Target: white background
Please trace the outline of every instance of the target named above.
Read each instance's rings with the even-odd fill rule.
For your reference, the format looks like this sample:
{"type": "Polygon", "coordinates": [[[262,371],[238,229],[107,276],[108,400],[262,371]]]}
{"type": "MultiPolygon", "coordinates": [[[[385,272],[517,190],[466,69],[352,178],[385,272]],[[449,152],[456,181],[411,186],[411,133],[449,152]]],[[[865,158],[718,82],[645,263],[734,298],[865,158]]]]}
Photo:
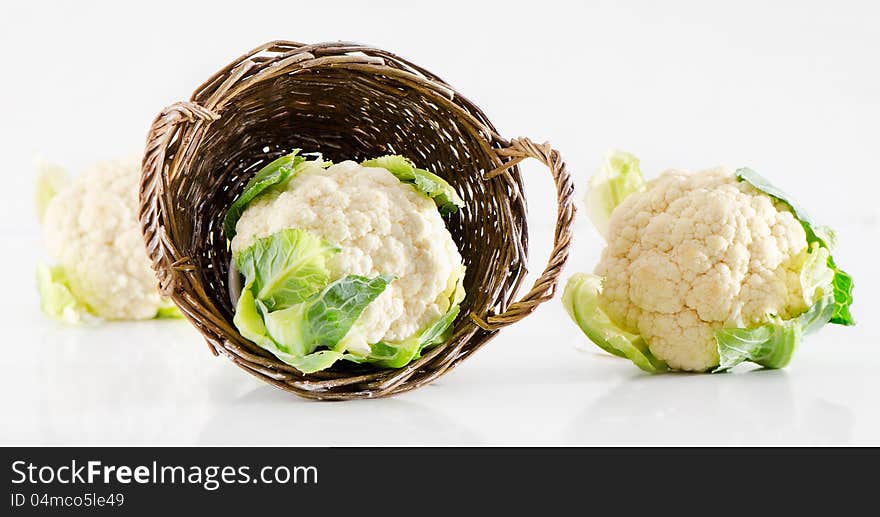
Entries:
{"type": "MultiPolygon", "coordinates": [[[[880,147],[880,12],[872,2],[537,2],[277,2],[63,2],[5,2],[1,19],[0,141],[4,156],[0,210],[5,288],[1,301],[0,443],[307,444],[880,444],[880,330],[877,325],[878,151],[880,147]],[[648,177],[668,167],[696,169],[717,165],[751,166],[779,184],[839,234],[838,262],[856,277],[856,328],[830,327],[808,340],[787,370],[714,375],[645,375],[631,365],[605,356],[587,345],[556,299],[501,335],[458,369],[429,387],[391,399],[348,403],[311,403],[264,385],[208,351],[196,331],[183,322],[124,323],[74,330],[57,326],[40,314],[32,273],[43,252],[31,200],[34,152],[78,172],[95,161],[141,150],[149,123],[162,106],[185,98],[207,77],[243,52],[273,38],[313,42],[341,39],[370,43],[401,54],[441,75],[482,108],[503,134],[549,141],[564,154],[580,188],[608,148],[619,147],[638,154],[648,177]]],[[[545,171],[532,164],[524,169],[531,208],[533,271],[542,269],[552,231],[554,196],[545,171]]],[[[566,274],[592,269],[603,243],[582,215],[576,225],[576,242],[566,274]]]]}

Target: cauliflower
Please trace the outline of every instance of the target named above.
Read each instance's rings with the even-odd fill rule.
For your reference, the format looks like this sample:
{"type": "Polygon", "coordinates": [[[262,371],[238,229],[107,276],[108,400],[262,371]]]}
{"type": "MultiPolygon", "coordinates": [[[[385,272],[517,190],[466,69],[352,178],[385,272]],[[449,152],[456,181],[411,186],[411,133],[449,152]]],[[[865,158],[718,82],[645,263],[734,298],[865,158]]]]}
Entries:
{"type": "Polygon", "coordinates": [[[237,304],[236,323],[243,335],[307,374],[325,368],[340,358],[397,368],[417,357],[423,348],[439,342],[457,314],[463,276],[462,258],[438,210],[457,208],[461,201],[444,181],[398,157],[388,157],[359,164],[349,160],[333,165],[319,159],[307,161],[296,153],[277,160],[258,173],[242,194],[248,206],[232,205],[225,225],[236,267],[245,277],[246,286],[237,304]],[[336,334],[331,340],[310,329],[308,313],[338,287],[350,312],[338,320],[346,324],[339,328],[324,321],[315,324],[336,334]],[[310,275],[304,283],[299,272],[271,282],[268,277],[285,275],[280,271],[306,265],[310,275]],[[286,283],[284,296],[277,296],[271,291],[286,283]],[[262,191],[251,195],[253,185],[265,184],[262,191]],[[428,188],[426,183],[414,176],[432,180],[428,188]],[[279,259],[290,264],[279,268],[279,259]],[[291,298],[286,290],[296,291],[291,298]]]}
{"type": "Polygon", "coordinates": [[[55,166],[41,165],[35,195],[39,217],[43,225],[44,242],[50,256],[57,262],[57,266],[38,265],[38,284],[41,294],[41,306],[48,315],[67,323],[76,323],[89,316],[113,320],[136,320],[175,315],[173,307],[160,296],[145,250],[137,218],[138,203],[137,196],[140,168],[137,160],[132,158],[99,163],[67,185],[63,170],[55,166]]]}
{"type": "Polygon", "coordinates": [[[610,317],[628,331],[641,334],[650,344],[651,351],[673,368],[700,371],[716,366],[719,359],[713,331],[724,326],[743,327],[762,322],[767,314],[775,314],[787,319],[806,310],[798,274],[807,250],[806,233],[789,210],[749,185],[736,179],[732,170],[717,168],[693,174],[670,170],[648,184],[646,193],[629,196],[614,211],[609,224],[610,239],[594,272],[605,279],[600,301],[610,317]]]}
{"type": "Polygon", "coordinates": [[[835,266],[829,252],[833,239],[829,229],[817,226],[780,191],[749,169],[733,170],[721,167],[694,173],[672,170],[645,184],[638,168],[638,160],[624,152],[610,156],[602,172],[591,180],[588,196],[589,210],[608,242],[593,276],[578,274],[569,281],[563,299],[568,311],[593,341],[612,353],[633,359],[643,369],[654,371],[668,368],[689,371],[725,370],[746,359],[772,368],[786,365],[801,335],[829,322],[850,324],[851,278],[835,266]]]}

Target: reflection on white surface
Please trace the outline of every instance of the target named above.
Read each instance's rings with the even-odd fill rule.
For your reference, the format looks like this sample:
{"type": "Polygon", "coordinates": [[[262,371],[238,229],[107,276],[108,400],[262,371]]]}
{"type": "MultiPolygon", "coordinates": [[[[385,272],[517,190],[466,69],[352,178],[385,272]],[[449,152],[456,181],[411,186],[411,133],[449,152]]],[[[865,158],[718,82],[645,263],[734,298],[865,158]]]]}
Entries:
{"type": "Polygon", "coordinates": [[[326,403],[298,399],[273,387],[261,386],[224,405],[217,407],[215,413],[208,418],[198,439],[200,443],[213,444],[329,445],[420,445],[436,443],[450,443],[464,445],[478,445],[483,441],[472,431],[457,423],[437,409],[401,398],[391,398],[361,401],[330,402],[326,403]]]}
{"type": "Polygon", "coordinates": [[[37,349],[27,370],[22,372],[32,390],[26,397],[35,403],[22,409],[35,415],[35,434],[23,436],[24,440],[39,443],[125,443],[135,437],[146,442],[167,441],[168,419],[178,415],[185,420],[198,419],[205,411],[205,395],[209,395],[211,378],[193,368],[211,365],[206,347],[194,347],[200,340],[191,327],[182,321],[154,321],[135,323],[115,323],[85,328],[67,328],[45,321],[37,349]],[[188,360],[197,351],[205,357],[197,364],[188,360]]]}
{"type": "Polygon", "coordinates": [[[555,311],[519,325],[518,331],[505,333],[455,371],[431,385],[390,399],[325,403],[301,399],[256,380],[221,357],[212,357],[198,333],[184,322],[152,321],[73,329],[60,327],[44,319],[36,310],[24,310],[21,323],[37,331],[28,345],[10,346],[0,356],[0,392],[6,417],[0,427],[0,444],[200,444],[357,445],[472,445],[745,444],[749,445],[878,443],[877,378],[872,374],[879,366],[874,343],[817,342],[803,348],[789,371],[760,371],[719,375],[645,375],[624,361],[597,352],[576,352],[571,344],[582,339],[555,311]],[[545,344],[552,353],[536,354],[532,344],[553,335],[545,344]],[[835,347],[839,354],[828,355],[827,347],[835,347]]]}
{"type": "Polygon", "coordinates": [[[570,443],[667,444],[747,445],[792,444],[846,444],[852,439],[853,414],[849,409],[814,396],[795,394],[787,372],[782,370],[757,370],[752,372],[709,376],[701,375],[640,376],[618,384],[574,417],[566,431],[565,441],[570,443]]]}

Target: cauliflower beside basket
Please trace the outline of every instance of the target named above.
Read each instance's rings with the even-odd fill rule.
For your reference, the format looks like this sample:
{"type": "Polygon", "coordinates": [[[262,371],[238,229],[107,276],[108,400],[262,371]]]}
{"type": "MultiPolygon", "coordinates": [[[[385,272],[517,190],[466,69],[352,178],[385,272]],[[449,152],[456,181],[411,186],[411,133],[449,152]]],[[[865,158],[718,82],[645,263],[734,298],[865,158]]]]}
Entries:
{"type": "Polygon", "coordinates": [[[434,174],[416,167],[400,156],[387,156],[358,164],[349,160],[334,165],[319,158],[308,160],[295,151],[266,165],[252,178],[227,213],[223,227],[230,244],[236,269],[244,278],[244,286],[236,303],[234,323],[243,336],[305,374],[324,370],[340,359],[391,368],[402,367],[420,355],[423,350],[446,340],[464,295],[462,258],[441,217],[464,205],[451,186],[434,174]]]}
{"type": "Polygon", "coordinates": [[[591,179],[587,195],[587,207],[593,221],[608,241],[594,275],[578,273],[567,282],[562,302],[573,319],[594,343],[612,354],[628,358],[645,371],[724,371],[746,360],[771,368],[785,367],[803,336],[829,323],[854,325],[850,310],[853,283],[851,277],[837,267],[830,253],[835,237],[830,229],[817,225],[792,200],[752,170],[717,168],[693,174],[672,170],[645,184],[636,158],[626,153],[614,153],[607,158],[600,173],[591,179]]]}
{"type": "Polygon", "coordinates": [[[158,317],[180,317],[176,307],[160,295],[144,246],[137,218],[140,164],[133,158],[101,162],[70,182],[63,168],[46,164],[40,164],[35,192],[38,216],[43,226],[44,241],[49,254],[58,265],[38,264],[37,281],[43,311],[52,318],[68,324],[75,324],[94,317],[110,320],[140,320],[158,317]]]}

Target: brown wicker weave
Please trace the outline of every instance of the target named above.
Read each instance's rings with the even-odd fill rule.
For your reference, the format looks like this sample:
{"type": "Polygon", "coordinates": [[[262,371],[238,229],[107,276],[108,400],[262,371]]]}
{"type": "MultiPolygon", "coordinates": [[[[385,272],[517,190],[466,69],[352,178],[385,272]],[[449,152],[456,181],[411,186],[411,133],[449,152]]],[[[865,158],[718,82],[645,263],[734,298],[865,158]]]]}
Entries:
{"type": "Polygon", "coordinates": [[[147,138],[140,195],[140,219],[148,251],[163,293],[169,295],[204,336],[214,354],[222,354],[248,372],[269,383],[308,398],[328,400],[380,397],[417,388],[444,374],[490,340],[502,328],[525,317],[553,295],[568,254],[573,210],[571,180],[558,153],[546,144],[538,145],[527,139],[504,140],[478,108],[433,74],[389,52],[352,43],[341,42],[309,45],[276,40],[253,50],[222,69],[196,90],[189,101],[170,105],[157,116],[147,138]],[[222,228],[224,212],[259,166],[295,148],[321,152],[328,160],[359,160],[389,153],[401,154],[446,179],[461,195],[467,206],[449,218],[447,224],[467,266],[465,286],[467,295],[450,341],[428,350],[420,359],[400,369],[378,369],[342,362],[325,371],[305,376],[240,336],[232,322],[234,308],[230,300],[227,275],[230,258],[222,228]],[[513,301],[526,271],[528,240],[525,199],[517,163],[533,157],[549,168],[558,191],[558,217],[550,262],[532,288],[519,300],[513,301]]]}

